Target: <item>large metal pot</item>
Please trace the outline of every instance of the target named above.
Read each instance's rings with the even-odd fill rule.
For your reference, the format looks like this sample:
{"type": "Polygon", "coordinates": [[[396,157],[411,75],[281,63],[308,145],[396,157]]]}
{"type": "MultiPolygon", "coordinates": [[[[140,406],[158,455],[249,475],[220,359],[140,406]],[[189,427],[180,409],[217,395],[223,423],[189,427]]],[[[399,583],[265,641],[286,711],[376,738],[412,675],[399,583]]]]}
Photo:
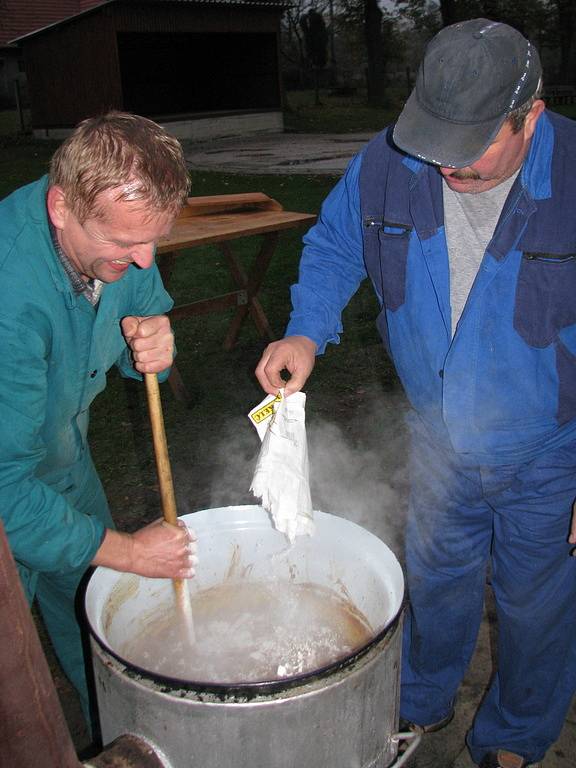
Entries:
{"type": "Polygon", "coordinates": [[[257,505],[204,510],[182,517],[198,533],[200,566],[190,590],[201,590],[231,580],[291,579],[298,583],[314,583],[346,595],[368,620],[375,633],[370,642],[347,657],[313,672],[281,680],[229,685],[200,683],[160,677],[130,665],[118,652],[119,644],[139,628],[143,615],[151,615],[157,606],[170,598],[172,587],[170,581],[145,579],[99,567],[92,576],[86,592],[85,605],[89,625],[102,734],[105,745],[123,733],[135,733],[157,747],[172,768],[385,768],[395,760],[398,747],[397,736],[402,610],[404,588],[401,567],[388,547],[368,531],[342,518],[315,512],[316,530],[314,537],[299,537],[292,547],[271,525],[267,514],[257,505]]]}

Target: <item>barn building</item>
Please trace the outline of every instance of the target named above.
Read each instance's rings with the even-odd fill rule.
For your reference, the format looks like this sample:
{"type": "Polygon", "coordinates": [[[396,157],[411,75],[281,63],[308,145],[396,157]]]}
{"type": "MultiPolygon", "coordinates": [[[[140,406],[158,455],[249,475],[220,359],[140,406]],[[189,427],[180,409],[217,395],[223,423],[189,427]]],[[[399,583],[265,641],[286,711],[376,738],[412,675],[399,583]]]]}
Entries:
{"type": "Polygon", "coordinates": [[[283,130],[282,93],[279,60],[280,21],[285,0],[106,0],[57,22],[19,37],[15,40],[22,52],[27,79],[32,129],[37,137],[62,138],[82,119],[112,108],[137,113],[154,119],[179,138],[202,139],[211,137],[283,130]]]}

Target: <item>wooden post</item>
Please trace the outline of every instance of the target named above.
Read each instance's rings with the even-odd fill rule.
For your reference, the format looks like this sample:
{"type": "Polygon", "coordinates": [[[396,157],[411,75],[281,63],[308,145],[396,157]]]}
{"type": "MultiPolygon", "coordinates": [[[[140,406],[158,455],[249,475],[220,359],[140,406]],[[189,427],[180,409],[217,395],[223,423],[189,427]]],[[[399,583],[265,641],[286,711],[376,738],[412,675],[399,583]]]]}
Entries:
{"type": "Polygon", "coordinates": [[[0,520],[0,638],[0,763],[4,766],[20,766],[28,768],[80,768],[50,671],[22,588],[14,560],[8,544],[3,525],[0,520]]]}

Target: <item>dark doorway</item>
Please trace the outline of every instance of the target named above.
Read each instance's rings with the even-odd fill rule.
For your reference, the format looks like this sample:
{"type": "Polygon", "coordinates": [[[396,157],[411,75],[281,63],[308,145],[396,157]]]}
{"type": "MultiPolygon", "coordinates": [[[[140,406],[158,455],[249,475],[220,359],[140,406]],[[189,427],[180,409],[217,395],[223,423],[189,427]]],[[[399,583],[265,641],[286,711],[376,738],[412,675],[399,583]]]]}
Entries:
{"type": "Polygon", "coordinates": [[[118,46],[124,104],[126,109],[133,112],[157,117],[183,113],[280,108],[280,98],[275,34],[188,34],[118,33],[118,46]]]}

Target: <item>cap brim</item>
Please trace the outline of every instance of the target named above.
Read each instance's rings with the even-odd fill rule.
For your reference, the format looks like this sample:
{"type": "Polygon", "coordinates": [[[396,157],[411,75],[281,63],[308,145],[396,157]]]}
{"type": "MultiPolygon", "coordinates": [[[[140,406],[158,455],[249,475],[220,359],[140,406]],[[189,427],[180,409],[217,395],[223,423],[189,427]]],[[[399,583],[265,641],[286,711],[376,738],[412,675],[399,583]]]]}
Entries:
{"type": "Polygon", "coordinates": [[[498,132],[506,117],[500,116],[493,120],[474,125],[457,123],[435,116],[420,106],[414,89],[407,101],[393,130],[393,141],[402,151],[426,162],[446,167],[463,168],[469,166],[480,158],[498,132]]]}

